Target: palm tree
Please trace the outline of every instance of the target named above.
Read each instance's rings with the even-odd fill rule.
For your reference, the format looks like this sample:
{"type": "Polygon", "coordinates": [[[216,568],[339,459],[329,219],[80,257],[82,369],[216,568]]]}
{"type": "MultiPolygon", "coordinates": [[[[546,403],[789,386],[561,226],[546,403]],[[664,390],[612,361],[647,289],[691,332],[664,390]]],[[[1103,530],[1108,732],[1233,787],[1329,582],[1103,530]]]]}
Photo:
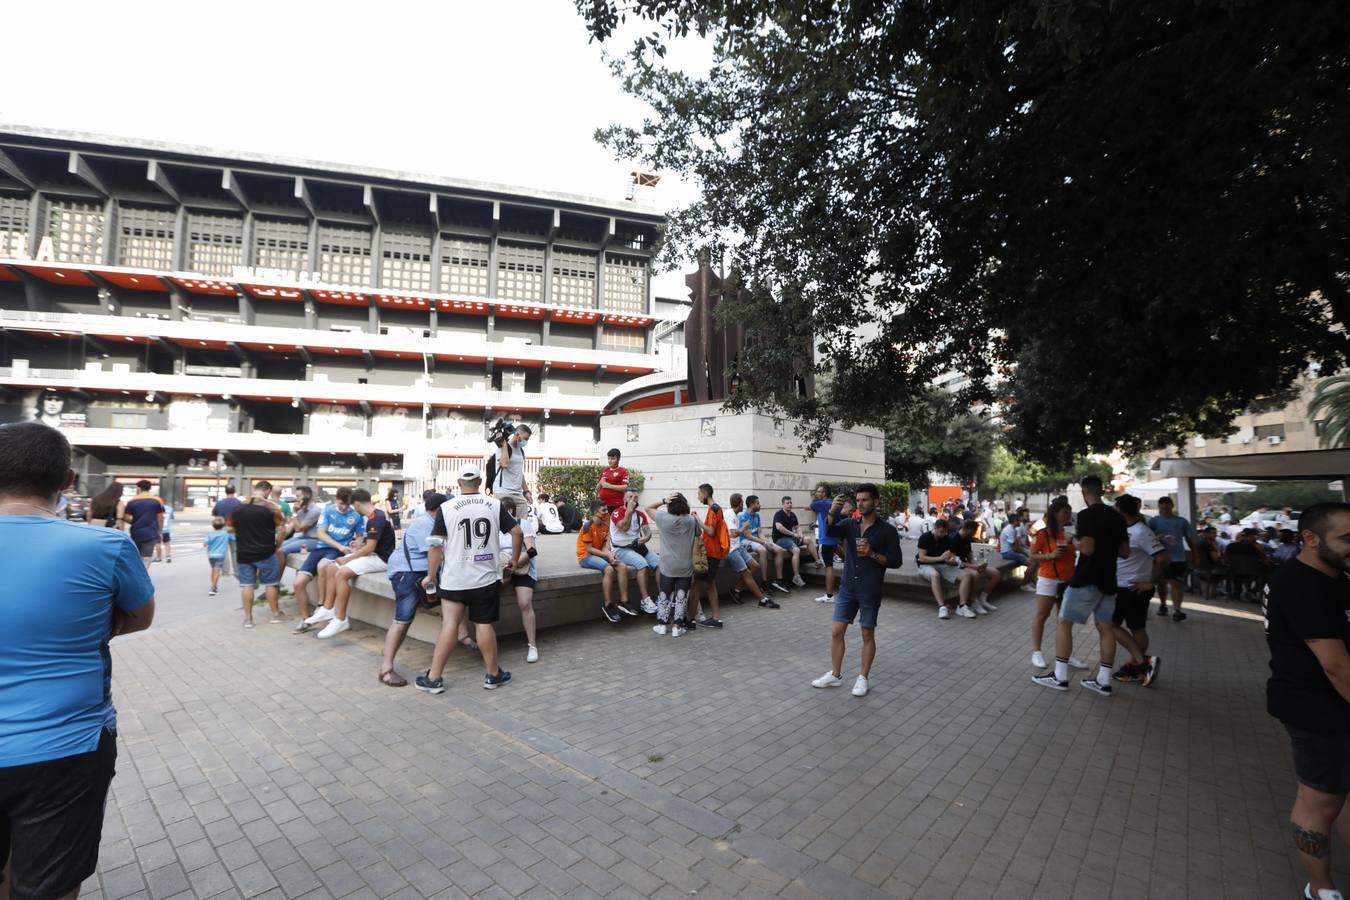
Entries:
{"type": "Polygon", "coordinates": [[[1321,425],[1321,444],[1325,447],[1342,447],[1350,445],[1350,373],[1344,373],[1326,378],[1318,382],[1308,408],[1309,418],[1321,425]]]}

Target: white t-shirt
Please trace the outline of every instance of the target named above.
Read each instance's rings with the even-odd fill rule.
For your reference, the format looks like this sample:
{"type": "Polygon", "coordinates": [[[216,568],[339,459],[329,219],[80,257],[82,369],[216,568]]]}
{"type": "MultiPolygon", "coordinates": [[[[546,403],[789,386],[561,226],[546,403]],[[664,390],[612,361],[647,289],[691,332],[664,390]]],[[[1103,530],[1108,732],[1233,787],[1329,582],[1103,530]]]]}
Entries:
{"type": "Polygon", "coordinates": [[[444,561],[439,580],[440,588],[447,591],[468,590],[485,587],[500,580],[500,536],[511,531],[517,524],[496,499],[480,493],[468,493],[445,503],[439,508],[432,532],[432,539],[441,538],[444,548],[444,561]]]}
{"type": "Polygon", "coordinates": [[[1136,582],[1147,582],[1151,576],[1154,556],[1166,549],[1153,531],[1141,520],[1127,528],[1130,557],[1117,561],[1117,586],[1127,587],[1136,582]]]}
{"type": "MultiPolygon", "coordinates": [[[[492,488],[496,492],[501,492],[518,494],[522,492],[524,485],[524,478],[523,474],[525,454],[523,448],[517,446],[511,448],[508,443],[509,454],[507,467],[500,467],[500,460],[492,488]]],[[[499,453],[498,449],[494,446],[494,453],[499,453]]]]}
{"type": "MultiPolygon", "coordinates": [[[[504,531],[499,534],[499,553],[503,567],[511,561],[512,539],[510,532],[504,531]]],[[[525,550],[524,539],[536,537],[538,532],[535,523],[527,518],[518,521],[522,534],[522,549],[525,550]]],[[[537,578],[536,558],[530,558],[528,574],[531,578],[537,578]]]]}
{"type": "Polygon", "coordinates": [[[642,527],[649,523],[645,512],[640,509],[635,509],[629,521],[629,526],[627,530],[621,529],[621,522],[626,512],[622,506],[611,514],[610,535],[613,546],[617,548],[633,546],[638,540],[642,527]]]}
{"type": "Polygon", "coordinates": [[[556,505],[548,501],[535,504],[535,509],[537,513],[539,530],[548,533],[562,533],[564,529],[556,505]]]}

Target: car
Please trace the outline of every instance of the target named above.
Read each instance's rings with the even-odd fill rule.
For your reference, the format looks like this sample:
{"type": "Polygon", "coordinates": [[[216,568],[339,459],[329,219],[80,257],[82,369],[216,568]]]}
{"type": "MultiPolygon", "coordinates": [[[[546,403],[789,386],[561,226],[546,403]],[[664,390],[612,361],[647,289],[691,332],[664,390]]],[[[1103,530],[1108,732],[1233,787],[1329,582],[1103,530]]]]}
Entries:
{"type": "Polygon", "coordinates": [[[89,496],[81,494],[65,494],[66,505],[65,509],[67,519],[79,521],[84,521],[89,505],[89,496]]]}

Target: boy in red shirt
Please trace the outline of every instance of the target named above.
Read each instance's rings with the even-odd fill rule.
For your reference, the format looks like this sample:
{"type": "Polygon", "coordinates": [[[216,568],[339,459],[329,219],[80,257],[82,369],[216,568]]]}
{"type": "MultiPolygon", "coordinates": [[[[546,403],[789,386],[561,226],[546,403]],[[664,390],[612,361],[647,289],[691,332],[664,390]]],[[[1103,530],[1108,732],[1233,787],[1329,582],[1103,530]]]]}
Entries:
{"type": "Polygon", "coordinates": [[[629,474],[627,469],[620,466],[621,454],[619,448],[612,448],[607,453],[608,467],[602,470],[597,482],[599,497],[605,504],[611,514],[623,505],[624,495],[629,483],[629,474]]]}

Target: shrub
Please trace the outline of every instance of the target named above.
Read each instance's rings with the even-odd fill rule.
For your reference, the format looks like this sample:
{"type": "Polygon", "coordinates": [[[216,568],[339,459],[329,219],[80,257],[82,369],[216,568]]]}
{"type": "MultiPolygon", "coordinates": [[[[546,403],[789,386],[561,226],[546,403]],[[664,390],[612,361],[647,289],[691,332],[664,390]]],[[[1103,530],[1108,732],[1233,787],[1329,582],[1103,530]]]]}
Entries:
{"type": "MultiPolygon", "coordinates": [[[[880,491],[879,512],[885,517],[893,516],[897,511],[907,508],[910,494],[910,486],[907,482],[897,481],[885,481],[876,483],[880,491]]],[[[860,482],[840,482],[827,482],[830,498],[842,494],[851,498],[860,482]]]]}
{"type": "MultiPolygon", "coordinates": [[[[597,464],[578,464],[570,465],[542,466],[537,475],[538,493],[548,493],[554,503],[566,502],[581,510],[588,510],[591,502],[599,496],[595,485],[604,466],[597,464]]],[[[639,470],[629,469],[629,485],[640,491],[644,488],[645,478],[639,470]]]]}

